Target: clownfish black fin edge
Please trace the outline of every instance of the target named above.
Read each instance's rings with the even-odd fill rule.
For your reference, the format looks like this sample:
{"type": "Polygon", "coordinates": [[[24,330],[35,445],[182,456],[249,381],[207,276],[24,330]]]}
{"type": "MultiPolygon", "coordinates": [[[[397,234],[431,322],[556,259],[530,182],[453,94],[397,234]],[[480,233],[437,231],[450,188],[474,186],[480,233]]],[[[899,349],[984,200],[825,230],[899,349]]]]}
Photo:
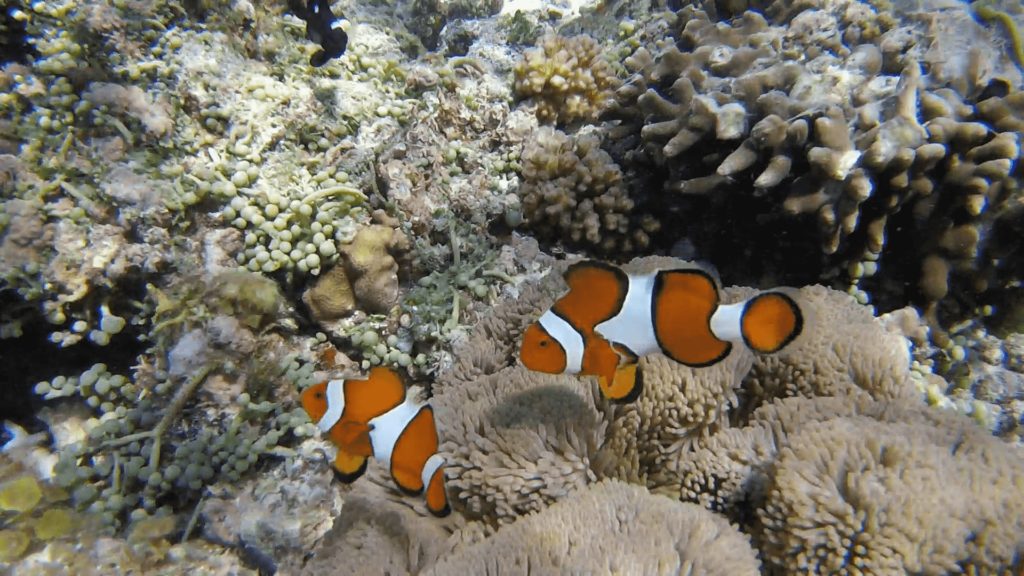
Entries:
{"type": "Polygon", "coordinates": [[[611,400],[614,402],[620,404],[628,404],[637,400],[642,392],[644,385],[643,372],[638,364],[635,370],[635,380],[633,385],[629,392],[624,396],[620,398],[611,400]]]}
{"type": "Polygon", "coordinates": [[[748,311],[757,301],[763,298],[770,297],[777,297],[784,301],[788,306],[794,317],[794,327],[790,332],[778,345],[771,349],[761,349],[757,347],[749,340],[745,331],[740,331],[745,345],[751,349],[761,354],[771,354],[780,351],[796,339],[802,333],[804,325],[804,319],[802,310],[793,297],[783,291],[777,290],[771,290],[756,295],[748,300],[744,306],[740,316],[745,318],[748,311]]]}
{"type": "Polygon", "coordinates": [[[446,501],[444,507],[440,510],[436,511],[427,506],[429,512],[436,517],[441,518],[446,517],[451,514],[451,509],[450,504],[446,501]]]}
{"type": "Polygon", "coordinates": [[[366,472],[369,460],[364,458],[359,468],[355,471],[351,473],[347,473],[343,472],[336,467],[332,465],[332,470],[336,479],[346,484],[350,484],[362,476],[366,472]]]}

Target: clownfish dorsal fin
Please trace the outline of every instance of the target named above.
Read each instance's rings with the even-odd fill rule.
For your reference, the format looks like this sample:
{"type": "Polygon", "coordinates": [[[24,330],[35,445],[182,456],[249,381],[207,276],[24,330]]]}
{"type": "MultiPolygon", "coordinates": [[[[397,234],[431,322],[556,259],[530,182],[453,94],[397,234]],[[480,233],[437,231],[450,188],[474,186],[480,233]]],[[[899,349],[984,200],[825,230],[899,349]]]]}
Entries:
{"type": "Polygon", "coordinates": [[[743,307],[740,323],[741,332],[744,343],[758,353],[770,353],[777,352],[798,337],[803,330],[804,322],[803,312],[792,295],[784,288],[761,293],[748,300],[743,307]]]}
{"type": "Polygon", "coordinates": [[[366,424],[372,419],[385,413],[402,404],[406,396],[406,385],[402,377],[394,370],[387,367],[379,366],[371,369],[366,379],[361,380],[351,379],[346,381],[345,392],[345,408],[343,420],[366,424]]]}
{"type": "Polygon", "coordinates": [[[609,264],[592,260],[584,260],[570,265],[563,276],[570,290],[552,306],[552,310],[586,335],[592,332],[596,325],[614,316],[620,310],[628,289],[629,281],[628,275],[619,268],[609,264]]]}
{"type": "Polygon", "coordinates": [[[353,482],[363,475],[367,468],[367,456],[353,454],[340,447],[332,465],[336,477],[341,481],[345,483],[349,483],[353,482]]]}
{"type": "Polygon", "coordinates": [[[731,344],[716,337],[711,328],[711,319],[719,305],[719,292],[713,277],[698,267],[659,271],[656,276],[652,293],[652,319],[656,338],[663,352],[675,361],[694,367],[708,366],[725,358],[731,350],[731,344]]]}

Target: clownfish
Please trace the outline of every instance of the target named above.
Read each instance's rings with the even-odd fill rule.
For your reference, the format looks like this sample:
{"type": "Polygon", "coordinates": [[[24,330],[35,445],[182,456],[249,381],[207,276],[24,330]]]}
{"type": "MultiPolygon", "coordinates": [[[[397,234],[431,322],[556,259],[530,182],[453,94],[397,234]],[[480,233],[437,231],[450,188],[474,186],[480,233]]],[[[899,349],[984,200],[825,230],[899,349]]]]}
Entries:
{"type": "Polygon", "coordinates": [[[348,39],[347,31],[350,26],[349,21],[343,16],[336,16],[332,13],[329,0],[307,0],[304,7],[301,0],[290,0],[290,8],[299,17],[306,22],[306,35],[307,39],[320,45],[322,49],[311,55],[310,64],[315,67],[320,67],[332,58],[340,57],[346,50],[348,39]]]}
{"type": "Polygon", "coordinates": [[[528,369],[551,374],[565,373],[598,376],[601,392],[608,399],[624,402],[634,401],[642,389],[642,375],[638,368],[639,358],[652,353],[660,353],[690,367],[705,367],[719,362],[729,354],[733,343],[741,343],[758,353],[774,353],[795,339],[803,328],[803,316],[795,300],[781,290],[766,291],[740,303],[721,305],[715,278],[700,268],[665,269],[646,274],[628,274],[615,266],[595,261],[581,261],[570,266],[563,276],[570,290],[524,331],[519,358],[528,369]]]}
{"type": "Polygon", "coordinates": [[[408,394],[402,378],[392,369],[385,367],[374,367],[366,379],[339,379],[318,383],[306,389],[301,396],[302,406],[317,426],[338,448],[333,467],[338,478],[347,484],[356,481],[367,469],[367,460],[371,456],[389,468],[392,479],[403,492],[412,495],[424,494],[428,510],[436,516],[445,516],[450,512],[444,478],[444,458],[438,454],[438,439],[432,407],[408,394]]]}

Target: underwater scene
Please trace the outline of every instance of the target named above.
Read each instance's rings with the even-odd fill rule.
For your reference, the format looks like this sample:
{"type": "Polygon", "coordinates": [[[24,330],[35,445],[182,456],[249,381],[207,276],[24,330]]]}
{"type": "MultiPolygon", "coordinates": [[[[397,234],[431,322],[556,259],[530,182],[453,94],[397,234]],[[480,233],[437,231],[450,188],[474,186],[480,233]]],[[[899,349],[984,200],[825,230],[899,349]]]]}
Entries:
{"type": "Polygon", "coordinates": [[[788,575],[1024,575],[1024,4],[1012,0],[5,0],[0,15],[0,575],[788,575]]]}

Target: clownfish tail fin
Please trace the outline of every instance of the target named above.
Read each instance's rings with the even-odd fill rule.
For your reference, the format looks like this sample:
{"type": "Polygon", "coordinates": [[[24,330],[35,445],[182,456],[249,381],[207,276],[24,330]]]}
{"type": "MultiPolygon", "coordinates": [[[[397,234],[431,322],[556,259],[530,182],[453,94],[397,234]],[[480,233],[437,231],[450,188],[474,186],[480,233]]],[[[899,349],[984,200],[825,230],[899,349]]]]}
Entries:
{"type": "Polygon", "coordinates": [[[740,320],[741,335],[744,343],[757,353],[773,353],[779,351],[799,336],[802,332],[805,322],[804,312],[797,301],[797,291],[789,289],[776,289],[759,294],[750,299],[744,304],[740,320]]]}

